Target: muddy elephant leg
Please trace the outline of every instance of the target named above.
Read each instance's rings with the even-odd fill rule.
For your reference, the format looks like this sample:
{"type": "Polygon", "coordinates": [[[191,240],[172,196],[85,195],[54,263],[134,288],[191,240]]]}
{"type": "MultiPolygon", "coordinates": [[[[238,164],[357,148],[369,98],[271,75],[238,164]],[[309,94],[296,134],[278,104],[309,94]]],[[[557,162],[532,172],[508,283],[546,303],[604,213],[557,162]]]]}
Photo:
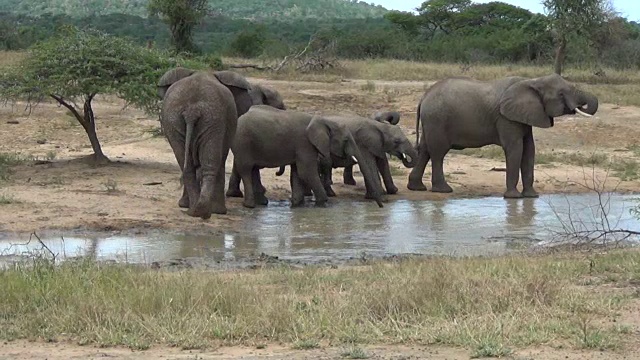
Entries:
{"type": "Polygon", "coordinates": [[[398,188],[395,185],[391,174],[389,162],[386,156],[382,158],[376,158],[377,168],[381,175],[386,189],[387,194],[395,194],[398,192],[398,188]]]}
{"type": "Polygon", "coordinates": [[[252,177],[254,189],[255,199],[257,205],[264,205],[264,206],[268,205],[268,200],[266,196],[265,197],[266,190],[261,182],[260,170],[256,165],[252,171],[252,177]]]}
{"type": "Polygon", "coordinates": [[[522,196],[530,198],[536,198],[539,196],[533,186],[534,182],[535,144],[531,128],[523,140],[523,148],[521,164],[521,171],[523,186],[522,196]]]}
{"type": "Polygon", "coordinates": [[[241,179],[245,191],[244,195],[243,206],[249,208],[254,208],[256,205],[255,198],[252,172],[253,166],[249,165],[240,165],[236,164],[236,168],[241,179]]]}
{"type": "Polygon", "coordinates": [[[304,204],[305,191],[307,187],[302,181],[298,174],[296,165],[292,163],[290,171],[290,183],[292,195],[291,200],[291,207],[296,207],[300,206],[304,204]]]}
{"type": "Polygon", "coordinates": [[[504,194],[504,198],[520,198],[524,196],[516,189],[519,181],[520,169],[522,163],[523,147],[523,138],[518,138],[513,140],[510,139],[508,142],[503,142],[503,147],[506,158],[506,190],[504,194]]]}
{"type": "Polygon", "coordinates": [[[343,174],[343,183],[347,185],[356,185],[356,182],[353,176],[353,165],[348,165],[350,166],[345,166],[343,174]]]}
{"type": "Polygon", "coordinates": [[[416,165],[410,172],[408,181],[407,186],[408,189],[414,191],[426,191],[427,189],[422,180],[427,165],[430,159],[430,155],[428,151],[427,145],[424,139],[425,139],[424,132],[418,148],[418,153],[419,155],[417,160],[416,165]]]}
{"type": "Polygon", "coordinates": [[[232,170],[229,181],[228,189],[226,193],[227,198],[228,197],[243,197],[243,193],[240,189],[240,184],[241,180],[240,176],[237,171],[234,163],[232,170]]]}
{"type": "Polygon", "coordinates": [[[167,138],[175,156],[181,171],[181,175],[183,191],[182,195],[177,205],[181,208],[189,208],[189,197],[186,186],[184,177],[182,173],[184,168],[184,156],[185,158],[184,140],[179,141],[168,135],[167,138]]]}
{"type": "Polygon", "coordinates": [[[296,161],[297,173],[304,183],[311,188],[315,197],[315,205],[318,207],[325,207],[328,200],[328,197],[319,177],[318,168],[317,155],[312,159],[305,159],[303,158],[296,161]]]}
{"type": "Polygon", "coordinates": [[[427,150],[431,157],[432,165],[432,192],[445,193],[450,193],[454,191],[448,184],[445,178],[443,169],[444,159],[450,148],[450,145],[446,139],[435,137],[437,136],[432,136],[427,143],[427,150]]]}
{"type": "Polygon", "coordinates": [[[228,152],[223,157],[222,163],[218,167],[216,172],[214,176],[215,180],[214,187],[212,207],[211,212],[217,214],[226,214],[227,210],[225,202],[225,165],[228,152]]]}

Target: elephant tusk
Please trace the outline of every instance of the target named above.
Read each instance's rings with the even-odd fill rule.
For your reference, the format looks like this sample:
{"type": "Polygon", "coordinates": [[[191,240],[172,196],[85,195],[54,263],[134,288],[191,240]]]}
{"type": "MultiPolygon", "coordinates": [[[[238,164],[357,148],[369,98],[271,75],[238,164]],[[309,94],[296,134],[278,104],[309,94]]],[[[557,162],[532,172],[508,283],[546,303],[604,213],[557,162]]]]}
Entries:
{"type": "Polygon", "coordinates": [[[575,109],[576,113],[577,113],[585,117],[591,117],[594,115],[591,115],[582,111],[578,108],[575,109]]]}
{"type": "Polygon", "coordinates": [[[351,157],[355,164],[356,163],[357,165],[358,162],[355,156],[353,156],[351,157]]]}

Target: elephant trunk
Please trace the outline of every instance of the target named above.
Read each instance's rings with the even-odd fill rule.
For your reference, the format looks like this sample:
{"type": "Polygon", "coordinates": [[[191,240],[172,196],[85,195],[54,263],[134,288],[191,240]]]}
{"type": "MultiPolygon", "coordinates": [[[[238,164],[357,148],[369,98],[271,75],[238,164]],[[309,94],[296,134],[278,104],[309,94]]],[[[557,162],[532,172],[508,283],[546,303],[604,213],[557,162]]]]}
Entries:
{"type": "Polygon", "coordinates": [[[372,192],[377,205],[381,208],[383,207],[382,200],[382,187],[380,183],[379,176],[376,169],[374,165],[369,162],[365,161],[363,156],[361,152],[355,142],[355,141],[351,135],[349,137],[349,142],[350,146],[345,150],[347,157],[352,157],[356,159],[360,169],[364,178],[367,183],[371,184],[372,188],[372,192]],[[374,180],[378,180],[377,182],[374,180]]]}
{"type": "Polygon", "coordinates": [[[594,115],[598,109],[598,100],[596,96],[588,92],[583,91],[579,90],[576,90],[576,97],[578,105],[579,110],[590,115],[594,115]]]}

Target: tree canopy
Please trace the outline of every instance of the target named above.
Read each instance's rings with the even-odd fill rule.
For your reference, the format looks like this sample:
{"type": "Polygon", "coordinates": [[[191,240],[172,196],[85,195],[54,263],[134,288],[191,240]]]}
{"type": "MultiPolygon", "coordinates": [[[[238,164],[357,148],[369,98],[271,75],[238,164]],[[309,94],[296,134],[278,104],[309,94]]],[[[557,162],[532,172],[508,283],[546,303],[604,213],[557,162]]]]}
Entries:
{"type": "Polygon", "coordinates": [[[28,52],[26,59],[16,66],[4,73],[0,81],[4,86],[0,87],[0,97],[10,100],[20,100],[26,98],[29,103],[36,103],[47,97],[52,98],[71,112],[86,131],[98,162],[109,161],[103,153],[95,129],[95,118],[92,107],[92,101],[97,94],[114,94],[123,99],[129,104],[143,109],[150,113],[158,112],[158,99],[155,85],[159,77],[172,66],[173,61],[159,53],[134,44],[127,40],[95,31],[82,31],[72,27],[65,27],[54,36],[33,46],[28,52]]]}

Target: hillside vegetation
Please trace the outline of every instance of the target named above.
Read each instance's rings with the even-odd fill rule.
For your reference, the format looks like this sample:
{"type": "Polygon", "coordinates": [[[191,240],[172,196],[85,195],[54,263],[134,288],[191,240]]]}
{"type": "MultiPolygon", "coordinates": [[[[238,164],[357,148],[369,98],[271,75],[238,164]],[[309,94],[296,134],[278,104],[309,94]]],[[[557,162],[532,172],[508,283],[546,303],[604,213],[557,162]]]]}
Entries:
{"type": "MultiPolygon", "coordinates": [[[[374,6],[362,1],[336,0],[246,0],[239,1],[233,0],[210,0],[210,5],[214,12],[233,18],[251,19],[270,18],[328,18],[332,19],[343,18],[359,18],[382,17],[388,10],[380,6],[374,6]]],[[[81,17],[119,13],[147,17],[147,0],[51,0],[47,1],[37,0],[0,0],[0,11],[5,12],[35,16],[46,14],[64,14],[74,17],[81,17]]]]}

